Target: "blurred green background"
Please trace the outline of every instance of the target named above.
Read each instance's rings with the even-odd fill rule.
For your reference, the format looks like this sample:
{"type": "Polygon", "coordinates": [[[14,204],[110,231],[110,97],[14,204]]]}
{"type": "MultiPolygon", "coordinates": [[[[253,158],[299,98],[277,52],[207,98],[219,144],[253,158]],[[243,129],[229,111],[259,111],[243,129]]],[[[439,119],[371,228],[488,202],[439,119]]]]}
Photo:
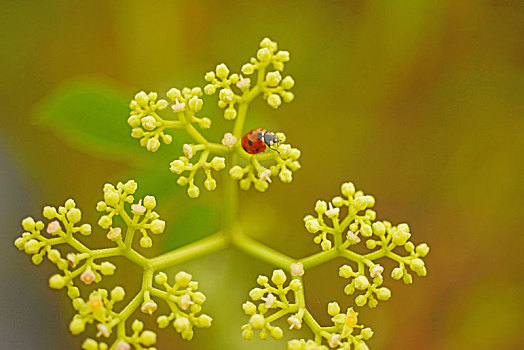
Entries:
{"type": "MultiPolygon", "coordinates": [[[[218,220],[216,209],[222,193],[204,193],[196,203],[185,197],[168,171],[168,161],[178,157],[180,148],[162,146],[158,155],[152,155],[128,137],[125,102],[141,89],[163,93],[170,87],[203,86],[203,74],[222,61],[235,71],[257,51],[259,40],[268,35],[293,56],[285,71],[296,79],[295,101],[274,111],[258,100],[250,109],[251,125],[285,132],[290,143],[302,150],[302,167],[290,185],[274,183],[264,195],[253,191],[241,194],[241,219],[254,237],[296,258],[318,251],[302,224],[302,216],[313,211],[314,201],[337,195],[340,183],[349,180],[376,198],[377,217],[411,224],[414,243],[429,242],[428,277],[416,279],[411,287],[389,279],[385,284],[393,290],[393,299],[373,310],[362,309],[359,320],[376,330],[369,347],[376,349],[524,349],[523,250],[524,93],[524,2],[506,0],[492,1],[217,1],[0,1],[0,62],[2,107],[0,117],[0,215],[2,247],[0,253],[0,337],[3,349],[77,349],[83,337],[71,337],[66,328],[73,313],[64,293],[48,289],[47,279],[55,269],[47,263],[35,268],[26,255],[18,252],[11,242],[22,232],[20,220],[27,215],[39,216],[42,205],[58,205],[73,195],[88,220],[96,221],[95,203],[102,198],[102,184],[135,177],[142,182],[141,193],[148,191],[161,196],[158,212],[168,219],[169,234],[156,238],[156,254],[194,240],[215,230],[218,220]],[[81,128],[90,128],[88,119],[107,115],[80,103],[84,95],[113,107],[106,125],[116,128],[114,133],[102,130],[98,141],[86,137],[81,128]],[[64,133],[72,115],[79,131],[64,133]],[[49,113],[64,117],[60,124],[50,121],[49,113]]],[[[197,331],[193,342],[182,341],[172,328],[160,332],[158,349],[285,349],[284,342],[241,341],[239,326],[247,320],[239,308],[259,273],[269,273],[273,267],[228,250],[169,270],[189,269],[209,298],[205,310],[214,317],[214,328],[197,331]]],[[[343,283],[336,273],[341,260],[307,272],[306,300],[319,321],[327,322],[326,304],[335,298],[346,308],[352,301],[342,293],[343,283]]],[[[123,263],[117,276],[128,289],[138,288],[136,269],[123,263]]],[[[214,97],[204,100],[217,129],[224,125],[214,97]]],[[[93,234],[88,243],[96,248],[104,244],[103,234],[93,234]]],[[[293,332],[293,336],[307,337],[308,333],[293,332]]],[[[182,133],[176,132],[175,139],[183,141],[182,133]]]]}

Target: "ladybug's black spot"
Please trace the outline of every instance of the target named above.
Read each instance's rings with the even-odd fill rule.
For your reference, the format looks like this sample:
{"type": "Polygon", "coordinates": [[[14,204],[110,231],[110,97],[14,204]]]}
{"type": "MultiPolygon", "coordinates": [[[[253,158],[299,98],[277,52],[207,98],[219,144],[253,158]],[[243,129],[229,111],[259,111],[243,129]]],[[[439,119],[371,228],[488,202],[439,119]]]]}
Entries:
{"type": "Polygon", "coordinates": [[[249,133],[250,135],[253,134],[253,130],[252,129],[249,133]]]}
{"type": "Polygon", "coordinates": [[[254,150],[258,153],[259,152],[259,148],[257,148],[254,150]]]}
{"type": "Polygon", "coordinates": [[[253,144],[253,143],[250,139],[248,142],[251,147],[253,144]]]}
{"type": "Polygon", "coordinates": [[[243,146],[244,151],[248,152],[246,148],[244,147],[243,146]]]}

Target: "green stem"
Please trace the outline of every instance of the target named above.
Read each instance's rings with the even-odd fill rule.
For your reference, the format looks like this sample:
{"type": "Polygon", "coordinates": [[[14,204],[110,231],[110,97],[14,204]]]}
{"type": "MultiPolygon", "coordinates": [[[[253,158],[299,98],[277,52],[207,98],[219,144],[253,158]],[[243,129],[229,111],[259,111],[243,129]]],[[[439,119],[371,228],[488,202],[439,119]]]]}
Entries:
{"type": "Polygon", "coordinates": [[[225,249],[228,245],[229,238],[223,233],[219,232],[203,239],[159,256],[148,260],[149,264],[153,269],[158,270],[188,261],[201,256],[207,255],[220,250],[225,249]]]}
{"type": "Polygon", "coordinates": [[[314,267],[324,263],[333,259],[340,255],[339,251],[335,249],[330,249],[330,250],[317,253],[299,260],[304,266],[304,269],[306,269],[314,267]]]}
{"type": "Polygon", "coordinates": [[[233,245],[240,250],[252,256],[282,268],[289,272],[290,270],[290,265],[295,262],[295,260],[261,243],[256,241],[245,235],[238,233],[233,236],[233,245]]]}

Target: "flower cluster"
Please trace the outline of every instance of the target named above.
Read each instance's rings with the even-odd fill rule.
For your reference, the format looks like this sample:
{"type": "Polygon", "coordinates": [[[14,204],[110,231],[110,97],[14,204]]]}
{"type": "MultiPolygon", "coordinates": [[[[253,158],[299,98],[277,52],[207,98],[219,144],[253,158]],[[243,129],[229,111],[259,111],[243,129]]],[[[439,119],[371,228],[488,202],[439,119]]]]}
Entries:
{"type": "Polygon", "coordinates": [[[302,325],[302,320],[305,309],[305,305],[299,302],[303,297],[298,296],[301,292],[303,296],[302,284],[299,278],[292,279],[286,287],[285,284],[287,277],[283,270],[279,269],[273,271],[271,281],[274,286],[270,285],[268,276],[259,275],[257,282],[261,287],[252,289],[249,294],[252,300],[258,302],[258,306],[252,302],[248,301],[242,305],[244,311],[250,318],[249,322],[242,327],[242,337],[247,340],[253,339],[254,335],[254,331],[259,331],[259,338],[264,340],[270,336],[276,339],[281,339],[283,335],[283,331],[280,327],[271,325],[271,322],[286,316],[291,329],[300,329],[302,325]],[[288,293],[293,293],[295,302],[291,303],[288,299],[288,293]]]}
{"type": "Polygon", "coordinates": [[[281,143],[268,153],[253,155],[246,153],[242,148],[239,141],[245,132],[244,127],[248,106],[254,98],[261,95],[271,107],[278,108],[282,102],[291,102],[295,95],[289,90],[295,85],[291,76],[281,77],[285,62],[289,61],[289,52],[277,50],[277,44],[266,37],[261,42],[255,58],[251,58],[249,63],[244,64],[241,69],[242,73],[230,73],[230,69],[223,63],[216,66],[215,70],[205,74],[205,79],[208,83],[203,90],[205,94],[212,95],[218,92],[218,106],[224,109],[224,119],[235,121],[231,131],[225,133],[220,143],[209,142],[193,125],[198,124],[201,129],[209,128],[212,121],[208,118],[195,116],[203,107],[202,91],[200,87],[179,89],[173,88],[167,92],[167,100],[158,98],[157,93],[139,92],[131,102],[128,123],[132,128],[132,136],[140,139],[140,144],[151,151],[156,151],[160,145],[160,140],[167,144],[172,143],[173,137],[164,132],[168,129],[184,129],[192,138],[194,142],[182,145],[183,154],[170,163],[170,171],[180,176],[176,179],[179,186],[186,187],[189,198],[196,198],[200,196],[200,188],[195,179],[202,169],[206,178],[203,183],[205,190],[212,191],[217,188],[217,182],[210,170],[220,171],[228,166],[231,178],[238,180],[241,189],[248,190],[254,183],[254,188],[262,192],[268,188],[272,176],[277,176],[285,183],[292,182],[292,172],[300,169],[299,163],[300,151],[284,143],[285,137],[282,133],[277,134],[281,143]],[[197,160],[191,161],[200,151],[197,160]],[[253,80],[247,76],[257,76],[253,80]]]}
{"type": "Polygon", "coordinates": [[[311,233],[315,234],[314,242],[321,245],[323,251],[335,249],[343,256],[357,265],[356,272],[348,265],[343,265],[339,270],[339,275],[344,278],[348,278],[352,280],[345,288],[345,293],[351,295],[358,291],[364,292],[354,299],[357,306],[367,305],[372,308],[377,306],[379,300],[388,300],[391,296],[391,292],[388,288],[382,287],[384,267],[372,261],[386,256],[400,265],[392,270],[391,277],[397,280],[402,278],[406,284],[412,283],[412,276],[407,270],[406,265],[419,276],[425,276],[427,272],[422,258],[428,254],[429,248],[427,244],[423,243],[416,246],[409,240],[411,236],[409,226],[405,223],[394,226],[388,221],[376,220],[376,212],[371,209],[375,203],[375,199],[371,195],[366,195],[361,191],[356,191],[353,183],[344,183],[341,188],[342,196],[335,196],[328,205],[325,201],[317,201],[315,208],[318,217],[307,215],[304,219],[306,229],[311,233]],[[360,243],[364,239],[365,245],[372,252],[362,255],[352,252],[349,248],[360,243]],[[394,251],[398,246],[402,246],[409,255],[403,257],[394,251]],[[348,210],[345,218],[340,218],[340,210],[344,207],[348,210]],[[366,276],[366,268],[369,276],[366,276]]]}
{"type": "MultiPolygon", "coordinates": [[[[347,350],[351,349],[360,350],[367,350],[368,348],[365,342],[373,336],[373,331],[369,328],[365,328],[357,323],[357,319],[358,313],[353,310],[353,308],[348,308],[345,313],[341,312],[340,307],[337,302],[332,302],[328,304],[328,313],[332,318],[333,326],[319,328],[318,335],[328,344],[329,348],[333,348],[341,350],[347,350]],[[354,334],[355,329],[360,329],[359,334],[354,334]]],[[[307,350],[311,349],[328,350],[327,346],[319,344],[312,340],[302,340],[292,340],[288,342],[288,350],[307,350]]]]}
{"type": "Polygon", "coordinates": [[[111,184],[106,184],[103,189],[104,195],[104,201],[97,202],[97,211],[105,213],[98,221],[98,225],[103,229],[108,230],[106,237],[110,240],[115,242],[120,246],[132,244],[133,235],[138,231],[142,236],[139,242],[141,247],[149,249],[152,245],[152,240],[147,233],[162,234],[165,228],[165,221],[159,219],[159,215],[153,210],[156,206],[156,200],[154,196],[146,196],[137,203],[133,204],[135,200],[133,195],[136,191],[137,185],[135,181],[131,180],[124,184],[119,182],[116,187],[111,184]],[[113,218],[120,215],[128,227],[127,235],[124,242],[121,228],[113,225],[113,218]],[[130,204],[131,217],[124,206],[126,203],[130,204]]]}
{"type": "Polygon", "coordinates": [[[206,298],[202,292],[197,291],[198,287],[198,282],[192,280],[192,275],[182,271],[176,274],[174,286],[169,285],[167,275],[161,272],[155,276],[155,282],[164,287],[165,291],[154,289],[151,290],[151,294],[164,300],[168,305],[171,311],[170,315],[162,315],[157,318],[157,323],[160,328],[165,328],[171,323],[177,332],[180,333],[183,339],[192,340],[194,333],[193,327],[200,328],[209,328],[212,322],[212,318],[205,314],[197,315],[201,310],[206,298]]]}

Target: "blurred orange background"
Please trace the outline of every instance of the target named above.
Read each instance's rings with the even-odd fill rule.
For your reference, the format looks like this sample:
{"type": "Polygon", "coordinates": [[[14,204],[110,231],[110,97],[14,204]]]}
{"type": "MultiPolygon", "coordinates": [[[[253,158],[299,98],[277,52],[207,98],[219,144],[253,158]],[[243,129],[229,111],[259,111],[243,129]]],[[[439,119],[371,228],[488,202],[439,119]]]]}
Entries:
{"type": "MultiPolygon", "coordinates": [[[[259,100],[250,107],[251,114],[269,119],[272,129],[285,132],[290,143],[302,151],[301,168],[289,186],[274,182],[266,193],[245,192],[241,196],[241,221],[251,229],[250,235],[296,258],[318,251],[304,227],[301,218],[312,211],[316,199],[329,199],[339,193],[339,184],[349,180],[376,198],[378,218],[410,223],[414,243],[427,242],[432,249],[426,260],[429,276],[415,279],[411,287],[388,279],[384,284],[392,289],[393,298],[375,309],[361,309],[360,320],[376,332],[369,344],[372,349],[524,349],[523,245],[524,103],[524,2],[512,1],[272,1],[256,2],[220,1],[95,1],[0,1],[1,76],[0,179],[1,254],[0,337],[4,349],[79,349],[83,336],[72,337],[66,328],[73,314],[64,292],[49,290],[47,279],[55,270],[49,263],[36,267],[11,244],[22,231],[20,220],[29,214],[39,218],[42,205],[62,203],[73,196],[89,220],[96,221],[95,203],[102,198],[102,184],[127,179],[133,168],[132,162],[81,149],[35,117],[41,102],[58,88],[82,76],[109,86],[130,100],[138,90],[165,92],[172,87],[204,85],[203,74],[223,61],[235,72],[257,51],[259,40],[268,35],[293,57],[284,72],[296,78],[295,101],[274,111],[259,100]]],[[[214,328],[198,331],[191,342],[182,341],[172,328],[159,332],[158,349],[286,349],[285,341],[242,341],[239,327],[248,320],[240,308],[259,273],[270,274],[272,267],[236,252],[227,251],[173,268],[172,273],[182,268],[192,272],[209,299],[204,309],[214,317],[214,328]]],[[[329,320],[325,310],[328,301],[337,300],[346,308],[353,300],[342,293],[343,284],[336,272],[342,260],[308,271],[306,298],[313,313],[324,323],[329,320]]],[[[194,240],[194,221],[181,214],[195,203],[183,195],[159,203],[158,211],[178,222],[180,244],[194,240]]],[[[132,266],[122,268],[120,280],[124,286],[137,284],[132,266]]],[[[166,165],[141,171],[166,172],[164,187],[177,186],[166,165]]],[[[202,194],[202,201],[216,204],[221,194],[202,194]]],[[[212,106],[209,116],[221,126],[221,112],[212,106]]],[[[286,339],[309,336],[308,332],[286,332],[286,339]]],[[[164,147],[174,160],[180,153],[179,149],[164,147]]],[[[137,157],[148,157],[147,152],[136,143],[137,157]]],[[[103,245],[103,236],[92,237],[93,245],[103,245]]],[[[203,101],[214,107],[216,96],[203,101]]],[[[164,251],[158,244],[155,253],[164,251]]]]}

